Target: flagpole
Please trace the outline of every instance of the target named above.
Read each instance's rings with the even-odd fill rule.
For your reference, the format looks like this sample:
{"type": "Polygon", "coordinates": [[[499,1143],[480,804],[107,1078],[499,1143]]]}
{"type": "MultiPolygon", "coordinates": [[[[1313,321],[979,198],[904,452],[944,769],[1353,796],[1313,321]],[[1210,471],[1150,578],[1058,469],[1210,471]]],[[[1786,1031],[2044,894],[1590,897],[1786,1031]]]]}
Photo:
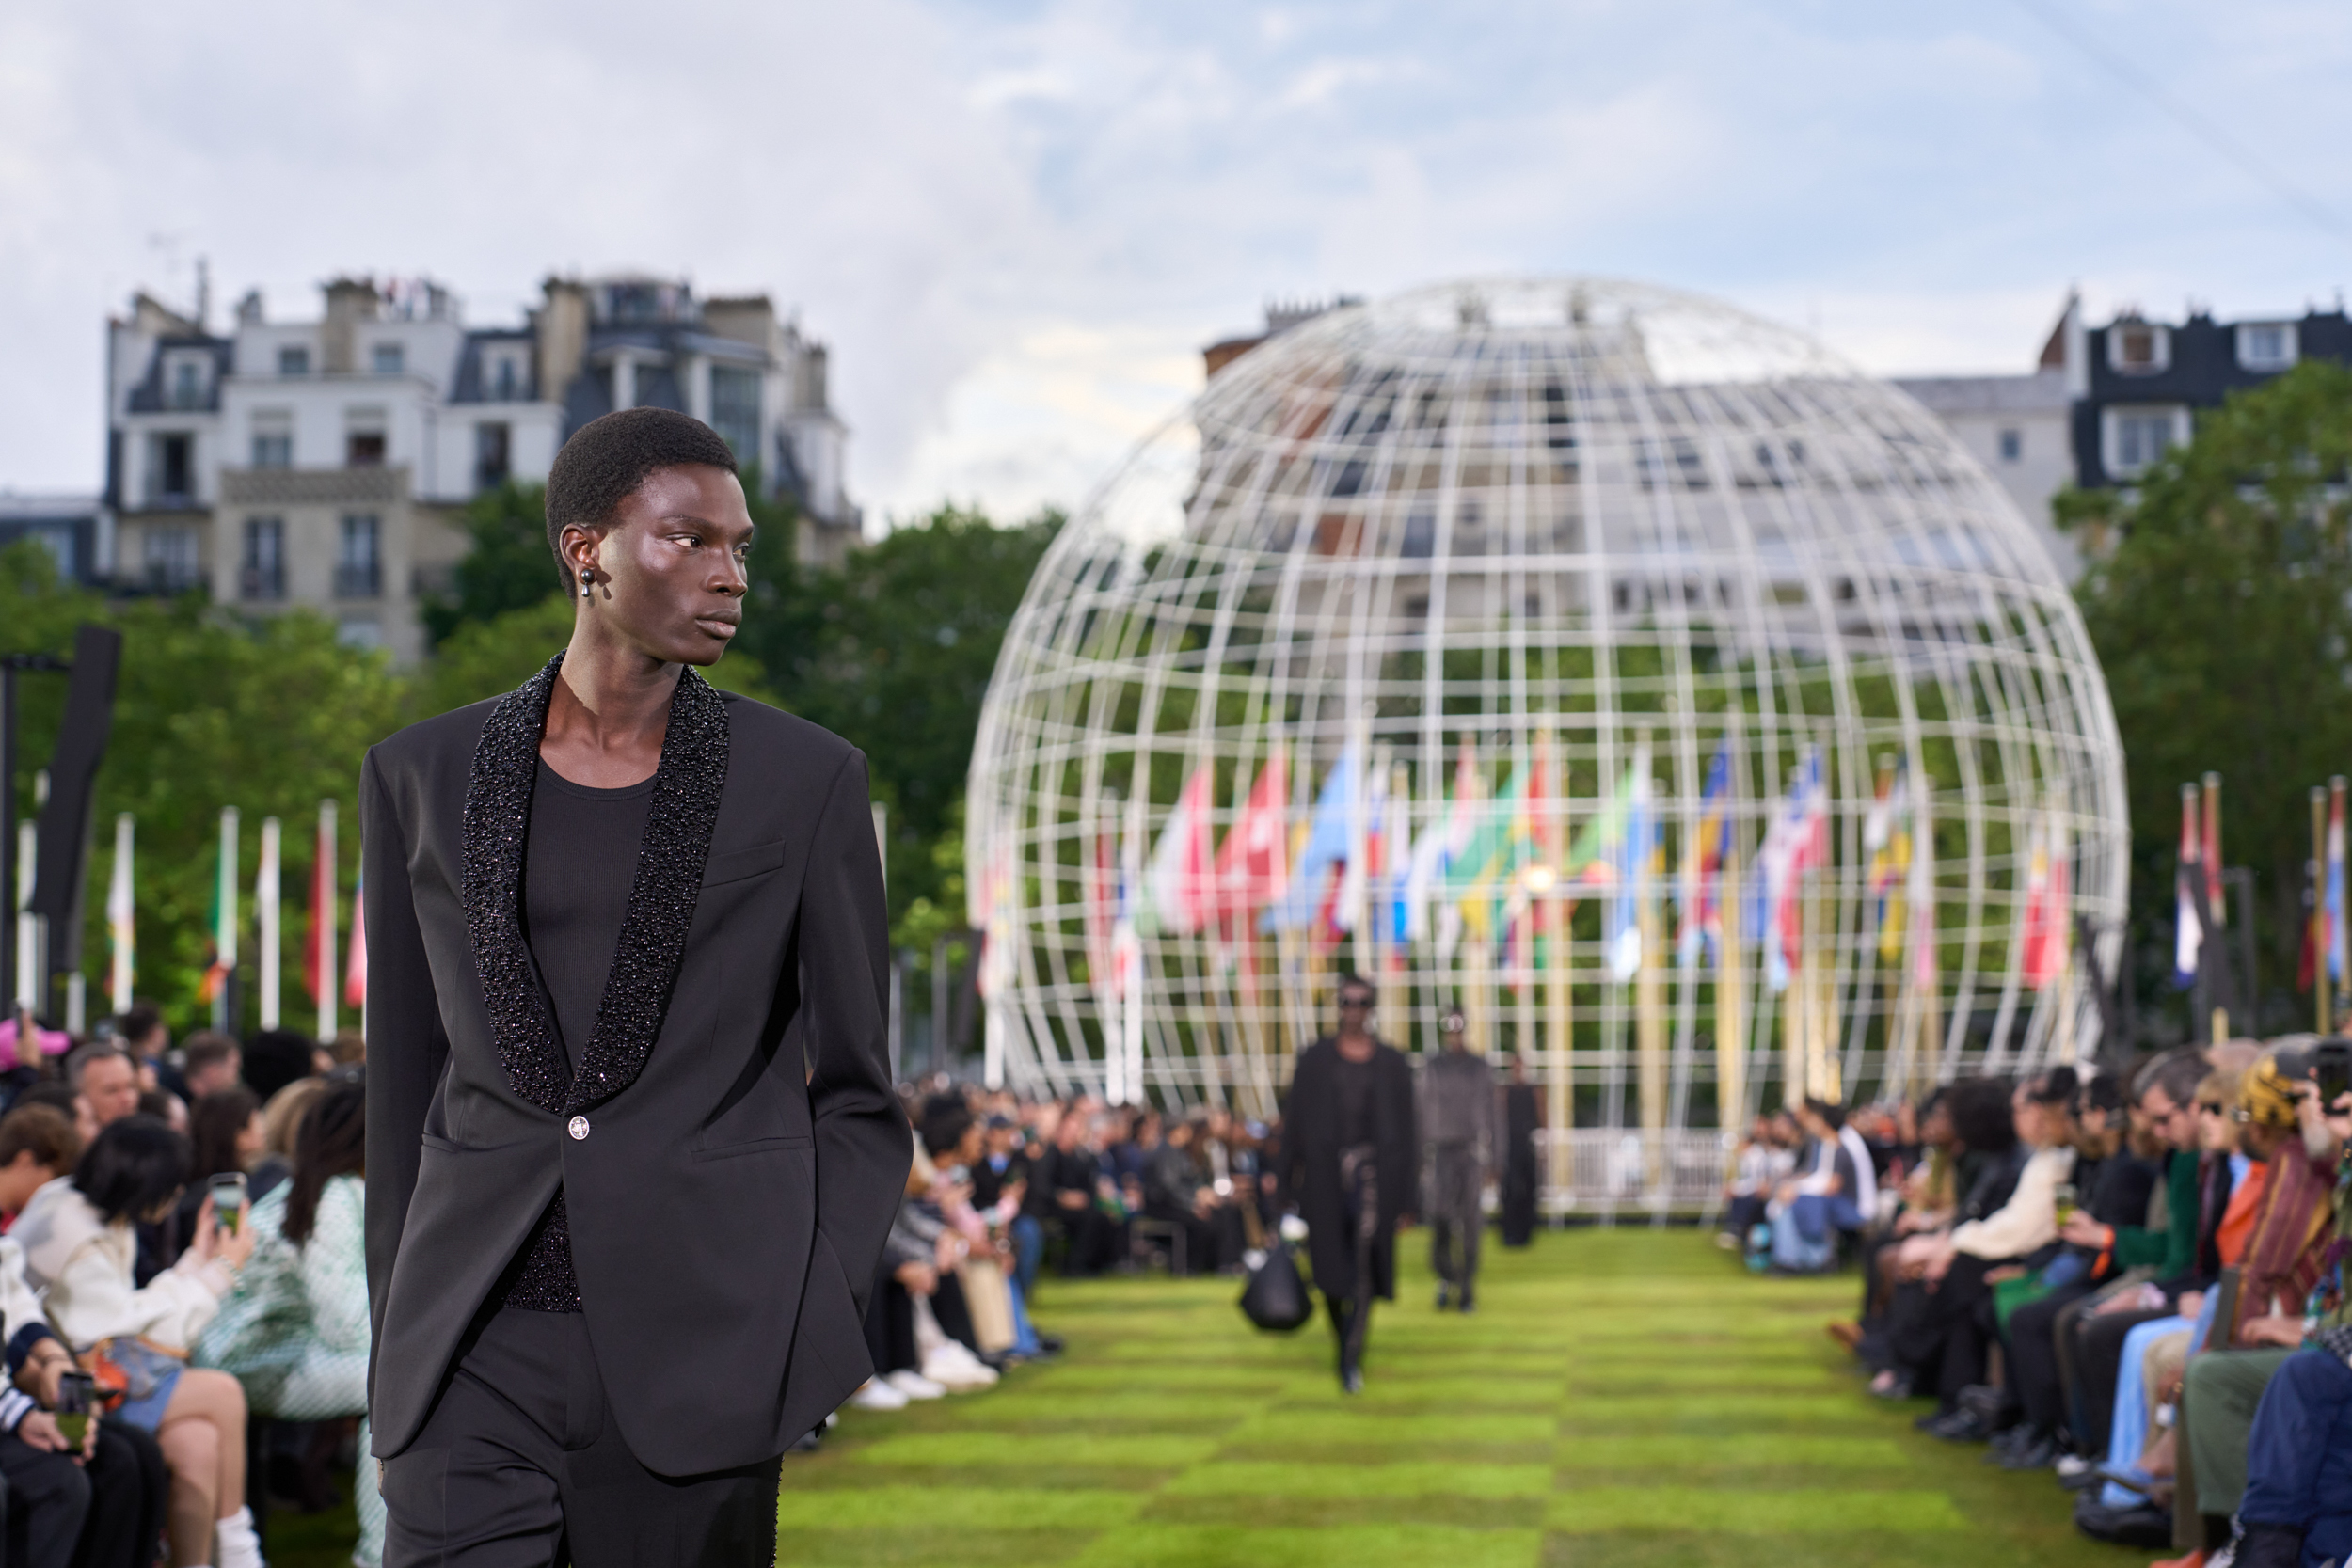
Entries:
{"type": "MultiPolygon", "coordinates": [[[[1736,1135],[1743,1132],[1747,1118],[1745,1074],[1748,1044],[1743,1015],[1744,987],[1740,922],[1741,904],[1739,869],[1740,850],[1736,829],[1726,834],[1731,843],[1722,858],[1717,903],[1720,930],[1716,981],[1718,1119],[1721,1131],[1736,1135]]],[[[1727,792],[1725,810],[1730,810],[1731,798],[1727,792]]]]}
{"type": "Polygon", "coordinates": [[[279,1025],[280,954],[279,886],[280,820],[273,816],[262,819],[257,881],[259,1023],[262,1030],[276,1030],[279,1025]]]}
{"type": "Polygon", "coordinates": [[[110,1000],[113,1011],[118,1015],[127,1012],[133,1005],[135,978],[135,818],[131,813],[119,813],[117,817],[114,863],[111,873],[108,910],[111,941],[110,1000]]]}
{"type": "Polygon", "coordinates": [[[2310,920],[2310,940],[2313,958],[2316,1031],[2324,1035],[2329,1031],[2330,1005],[2328,956],[2323,947],[2326,926],[2326,820],[2328,795],[2325,786],[2313,785],[2309,792],[2312,839],[2312,913],[2310,920]]]}
{"type": "MultiPolygon", "coordinates": [[[[1667,1110],[1667,1069],[1662,987],[1658,962],[1659,925],[1654,885],[1656,855],[1654,808],[1632,811],[1627,823],[1626,869],[1633,879],[1635,931],[1640,949],[1633,983],[1639,1104],[1645,1156],[1645,1174],[1653,1196],[1662,1199],[1662,1140],[1667,1110]]],[[[1632,799],[1641,803],[1652,799],[1650,732],[1644,731],[1634,754],[1639,774],[1633,781],[1632,799]]]]}
{"type": "Polygon", "coordinates": [[[338,877],[338,805],[333,798],[320,801],[317,827],[310,920],[311,958],[317,979],[318,1039],[330,1044],[338,1031],[338,994],[341,985],[337,960],[338,877]]]}

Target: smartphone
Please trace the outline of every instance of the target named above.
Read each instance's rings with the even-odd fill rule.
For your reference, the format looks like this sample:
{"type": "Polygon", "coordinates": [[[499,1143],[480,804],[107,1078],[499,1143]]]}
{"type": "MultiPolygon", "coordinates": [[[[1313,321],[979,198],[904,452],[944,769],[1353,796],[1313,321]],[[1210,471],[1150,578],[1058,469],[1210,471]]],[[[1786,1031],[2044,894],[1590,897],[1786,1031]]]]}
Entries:
{"type": "Polygon", "coordinates": [[[72,1447],[78,1449],[86,1441],[90,1411],[94,1397],[94,1377],[87,1371],[70,1370],[61,1373],[55,1417],[60,1433],[72,1447]]]}
{"type": "Polygon", "coordinates": [[[208,1185],[216,1221],[227,1233],[234,1236],[240,1228],[247,1201],[247,1179],[243,1172],[218,1173],[211,1178],[208,1185]]]}
{"type": "Polygon", "coordinates": [[[2314,1048],[2312,1074],[2318,1087],[2321,1107],[2331,1112],[2338,1098],[2352,1090],[2352,1039],[2335,1037],[2321,1040],[2314,1048]]]}
{"type": "Polygon", "coordinates": [[[2054,1189],[2056,1220],[2062,1228],[2078,1210],[2078,1192],[2073,1183],[2059,1183],[2054,1189]]]}

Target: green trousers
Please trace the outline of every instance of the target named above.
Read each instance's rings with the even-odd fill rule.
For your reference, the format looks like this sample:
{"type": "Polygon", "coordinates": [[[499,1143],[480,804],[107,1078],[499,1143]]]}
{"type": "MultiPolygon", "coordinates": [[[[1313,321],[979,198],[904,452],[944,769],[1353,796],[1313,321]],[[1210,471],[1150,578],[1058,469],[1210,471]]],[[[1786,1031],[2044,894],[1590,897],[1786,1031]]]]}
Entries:
{"type": "Polygon", "coordinates": [[[2255,1411],[2273,1373],[2295,1352],[2285,1349],[2213,1352],[2196,1356],[2187,1361],[2181,1411],[2185,1419],[2189,1465],[2199,1514],[2227,1517],[2237,1513],[2247,1482],[2248,1445],[2255,1411]]]}

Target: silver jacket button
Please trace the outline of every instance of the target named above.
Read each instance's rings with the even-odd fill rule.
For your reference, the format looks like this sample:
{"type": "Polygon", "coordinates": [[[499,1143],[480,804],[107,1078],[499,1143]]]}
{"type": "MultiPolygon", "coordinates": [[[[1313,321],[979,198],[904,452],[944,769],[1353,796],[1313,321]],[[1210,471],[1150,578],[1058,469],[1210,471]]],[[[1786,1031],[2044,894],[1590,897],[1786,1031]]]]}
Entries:
{"type": "Polygon", "coordinates": [[[592,1128],[587,1117],[575,1115],[568,1122],[567,1129],[570,1137],[575,1140],[583,1140],[587,1138],[592,1128]]]}

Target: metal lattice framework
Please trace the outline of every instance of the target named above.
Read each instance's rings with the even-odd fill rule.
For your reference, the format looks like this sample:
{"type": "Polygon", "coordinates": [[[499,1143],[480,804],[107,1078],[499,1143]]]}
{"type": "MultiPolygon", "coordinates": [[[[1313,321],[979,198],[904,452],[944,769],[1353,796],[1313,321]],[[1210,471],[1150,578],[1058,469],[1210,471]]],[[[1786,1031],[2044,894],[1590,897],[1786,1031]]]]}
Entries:
{"type": "Polygon", "coordinates": [[[1425,1048],[1442,1006],[1463,1005],[1483,1045],[1524,1052],[1562,1126],[1673,1132],[1723,1124],[1801,1085],[1847,1093],[2090,1053],[2099,1018],[2078,952],[2027,986],[2028,858],[2073,873],[2060,913],[2089,917],[2103,968],[2117,961],[2128,852],[2122,760],[2104,683],[2065,582],[2001,489],[1924,408],[1801,335],[1689,294],[1602,279],[1509,279],[1435,287],[1316,317],[1248,352],[1137,451],[1068,527],[1040,566],[1000,655],[970,773],[968,863],[973,922],[986,932],[990,1070],[1031,1088],[1269,1106],[1344,968],[1378,978],[1384,1036],[1425,1048]],[[1402,941],[1385,918],[1359,920],[1352,934],[1141,931],[1122,981],[1106,932],[1189,779],[1205,772],[1211,818],[1224,834],[1271,757],[1282,757],[1293,848],[1340,756],[1368,757],[1416,835],[1442,815],[1467,741],[1482,791],[1532,766],[1552,781],[1531,808],[1543,861],[1599,814],[1637,757],[1647,764],[1658,848],[1634,922],[1647,939],[1637,973],[1613,968],[1609,900],[1571,880],[1520,878],[1499,919],[1526,918],[1536,940],[1402,941]],[[1732,876],[1750,876],[1792,770],[1817,755],[1827,784],[1826,858],[1794,897],[1796,974],[1777,990],[1754,926],[1739,940],[1746,890],[1725,888],[1726,931],[1711,950],[1679,962],[1673,933],[1710,762],[1729,753],[1732,876]],[[1914,853],[1892,917],[1872,802],[1892,762],[1910,783],[1914,853]]]}

